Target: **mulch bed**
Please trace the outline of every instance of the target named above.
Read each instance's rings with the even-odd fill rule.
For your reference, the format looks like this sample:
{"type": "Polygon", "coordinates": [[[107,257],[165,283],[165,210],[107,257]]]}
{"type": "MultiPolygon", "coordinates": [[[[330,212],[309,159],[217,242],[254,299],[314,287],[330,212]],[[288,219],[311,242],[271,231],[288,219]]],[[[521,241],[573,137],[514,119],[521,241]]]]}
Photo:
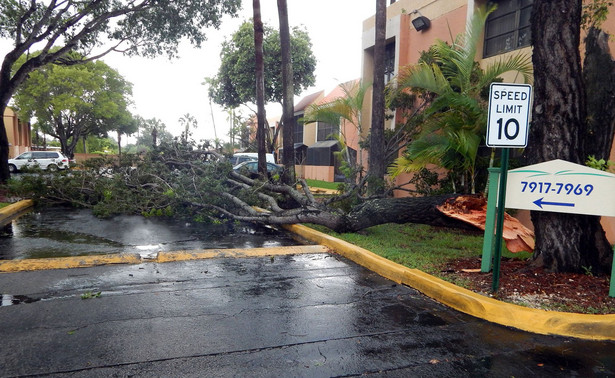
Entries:
{"type": "Polygon", "coordinates": [[[549,273],[542,268],[530,266],[525,260],[502,258],[498,292],[492,295],[492,273],[480,273],[480,266],[481,262],[479,258],[469,258],[451,261],[442,268],[441,274],[452,279],[458,279],[468,284],[470,290],[505,301],[520,304],[525,306],[550,310],[591,313],[603,314],[608,313],[615,313],[615,298],[608,296],[610,284],[610,276],[594,276],[590,274],[566,273],[549,273]]]}

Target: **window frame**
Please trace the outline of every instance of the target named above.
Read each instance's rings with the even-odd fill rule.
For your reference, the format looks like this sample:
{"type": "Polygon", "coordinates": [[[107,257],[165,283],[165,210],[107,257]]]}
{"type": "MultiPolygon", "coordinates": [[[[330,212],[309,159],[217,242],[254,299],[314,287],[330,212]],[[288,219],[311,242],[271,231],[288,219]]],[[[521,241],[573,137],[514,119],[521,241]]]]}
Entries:
{"type": "Polygon", "coordinates": [[[299,120],[304,116],[302,115],[295,115],[293,119],[293,134],[294,138],[293,139],[294,143],[304,143],[304,123],[299,120]]]}
{"type": "Polygon", "coordinates": [[[526,19],[522,19],[521,15],[529,9],[530,15],[533,5],[533,0],[498,0],[489,2],[498,4],[498,9],[509,8],[513,8],[505,13],[501,13],[497,10],[490,14],[486,21],[483,44],[483,57],[486,58],[499,55],[526,47],[531,45],[531,32],[529,18],[528,16],[525,24],[521,23],[526,19]],[[505,17],[509,17],[514,14],[514,24],[510,30],[490,33],[490,28],[495,28],[498,24],[498,20],[502,21],[505,17]],[[505,36],[510,35],[511,39],[511,47],[506,47],[498,49],[490,48],[489,42],[505,36]],[[522,30],[526,34],[521,35],[522,30]],[[522,40],[520,43],[520,36],[522,40]]]}
{"type": "Polygon", "coordinates": [[[340,127],[339,122],[336,124],[323,122],[319,121],[317,125],[316,136],[316,142],[326,141],[331,140],[336,140],[332,135],[339,135],[340,131],[340,127]]]}

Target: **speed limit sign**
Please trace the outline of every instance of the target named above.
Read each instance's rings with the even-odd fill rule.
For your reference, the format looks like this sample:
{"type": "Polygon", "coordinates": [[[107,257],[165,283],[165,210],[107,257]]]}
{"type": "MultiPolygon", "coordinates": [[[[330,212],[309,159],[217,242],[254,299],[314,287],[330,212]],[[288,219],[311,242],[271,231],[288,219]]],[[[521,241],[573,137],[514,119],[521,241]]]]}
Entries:
{"type": "Polygon", "coordinates": [[[492,83],[490,87],[490,95],[488,115],[486,144],[490,147],[519,148],[523,148],[527,146],[528,131],[532,85],[517,84],[492,83]]]}

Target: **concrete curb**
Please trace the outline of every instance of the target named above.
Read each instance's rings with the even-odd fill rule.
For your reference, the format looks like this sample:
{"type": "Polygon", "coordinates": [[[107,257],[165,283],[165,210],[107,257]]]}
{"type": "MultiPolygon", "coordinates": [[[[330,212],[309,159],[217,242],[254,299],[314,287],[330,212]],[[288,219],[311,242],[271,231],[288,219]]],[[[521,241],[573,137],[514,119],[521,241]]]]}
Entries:
{"type": "Polygon", "coordinates": [[[0,224],[1,224],[23,211],[33,206],[34,202],[31,200],[22,200],[17,202],[0,209],[0,224]]]}
{"type": "Polygon", "coordinates": [[[327,247],[320,245],[308,245],[306,246],[296,246],[241,249],[216,249],[181,251],[159,252],[156,258],[144,258],[136,253],[99,255],[95,256],[80,256],[38,259],[6,260],[0,260],[0,273],[7,273],[42,270],[78,268],[117,264],[138,264],[148,262],[155,262],[159,263],[229,257],[235,258],[246,257],[270,257],[286,255],[325,253],[331,252],[327,247]]]}
{"type": "Polygon", "coordinates": [[[597,315],[555,312],[529,308],[499,301],[467,290],[415,269],[408,268],[393,262],[362,248],[301,225],[289,225],[283,227],[311,241],[328,247],[343,256],[395,282],[412,287],[441,303],[464,313],[495,323],[538,334],[566,336],[584,339],[597,340],[615,340],[615,315],[597,315]]]}
{"type": "Polygon", "coordinates": [[[137,264],[143,262],[139,254],[122,254],[116,255],[108,254],[110,255],[86,256],[81,256],[54,258],[31,259],[15,260],[0,260],[0,273],[7,273],[29,271],[59,269],[90,267],[102,265],[121,264],[137,264]]]}
{"type": "Polygon", "coordinates": [[[308,245],[304,246],[271,247],[261,248],[239,249],[221,249],[199,250],[164,252],[158,253],[157,259],[152,260],[160,263],[178,261],[183,261],[216,258],[233,257],[231,258],[252,257],[270,257],[288,255],[304,254],[327,253],[331,252],[327,247],[320,245],[308,245]]]}

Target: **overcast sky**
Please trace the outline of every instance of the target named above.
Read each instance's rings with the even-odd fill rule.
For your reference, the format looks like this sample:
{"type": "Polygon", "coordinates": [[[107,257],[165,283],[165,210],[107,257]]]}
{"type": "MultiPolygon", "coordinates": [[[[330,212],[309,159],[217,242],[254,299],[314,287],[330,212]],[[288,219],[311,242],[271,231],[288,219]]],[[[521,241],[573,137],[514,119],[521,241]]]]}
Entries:
{"type": "MultiPolygon", "coordinates": [[[[180,46],[180,59],[169,61],[165,56],[156,59],[128,58],[118,55],[109,55],[102,60],[119,71],[127,80],[133,83],[134,113],[146,118],[160,118],[174,135],[179,135],[182,130],[178,122],[181,116],[188,113],[196,117],[199,125],[193,136],[198,140],[203,138],[214,139],[211,113],[206,87],[201,84],[204,78],[216,75],[219,65],[220,44],[235,31],[243,21],[252,17],[252,1],[243,0],[244,8],[238,18],[226,18],[220,30],[211,30],[208,34],[208,40],[199,50],[187,43],[180,46]]],[[[337,84],[360,77],[362,52],[361,47],[362,22],[375,12],[375,1],[363,0],[288,0],[290,26],[304,25],[310,36],[317,62],[315,87],[307,90],[300,97],[323,89],[330,92],[337,84]]],[[[276,0],[261,0],[263,22],[278,28],[276,0]]],[[[213,104],[218,139],[228,140],[228,122],[222,109],[213,104]]],[[[281,106],[268,106],[268,118],[281,115],[281,106]]]]}

